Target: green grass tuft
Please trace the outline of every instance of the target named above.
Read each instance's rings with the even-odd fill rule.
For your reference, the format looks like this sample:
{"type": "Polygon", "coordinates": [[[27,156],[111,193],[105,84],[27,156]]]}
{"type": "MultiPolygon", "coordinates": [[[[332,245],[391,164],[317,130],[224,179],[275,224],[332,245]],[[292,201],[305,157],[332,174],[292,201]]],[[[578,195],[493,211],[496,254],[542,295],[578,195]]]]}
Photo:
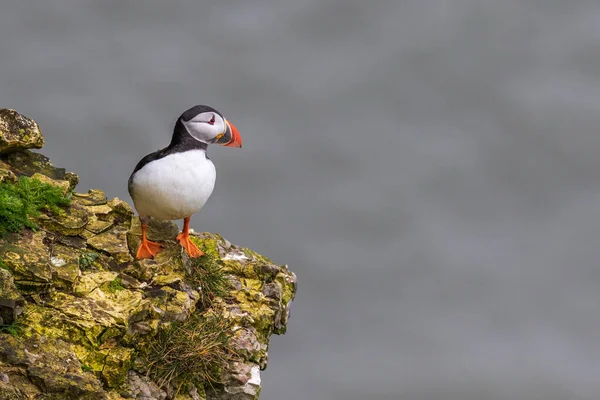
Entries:
{"type": "Polygon", "coordinates": [[[215,297],[222,297],[226,295],[230,286],[230,282],[223,270],[218,258],[208,254],[198,258],[191,259],[187,270],[186,281],[192,285],[196,289],[200,291],[200,297],[199,301],[203,309],[207,309],[215,297]]]}
{"type": "Polygon", "coordinates": [[[148,344],[148,370],[161,388],[171,384],[176,388],[177,392],[191,384],[202,385],[209,385],[220,384],[220,371],[227,362],[235,359],[236,355],[229,349],[229,342],[234,322],[225,318],[221,315],[203,315],[193,314],[183,322],[173,322],[168,326],[160,329],[155,340],[148,344]]]}
{"type": "Polygon", "coordinates": [[[7,333],[13,336],[18,337],[21,332],[23,327],[19,321],[16,320],[11,323],[12,324],[0,325],[0,333],[7,333]]]}
{"type": "Polygon", "coordinates": [[[26,227],[34,230],[40,228],[32,219],[39,217],[41,211],[45,210],[58,213],[61,206],[68,206],[70,203],[70,199],[64,195],[62,189],[25,176],[21,176],[16,184],[5,182],[0,183],[0,203],[2,206],[0,209],[0,236],[4,235],[11,232],[19,232],[26,227]]]}

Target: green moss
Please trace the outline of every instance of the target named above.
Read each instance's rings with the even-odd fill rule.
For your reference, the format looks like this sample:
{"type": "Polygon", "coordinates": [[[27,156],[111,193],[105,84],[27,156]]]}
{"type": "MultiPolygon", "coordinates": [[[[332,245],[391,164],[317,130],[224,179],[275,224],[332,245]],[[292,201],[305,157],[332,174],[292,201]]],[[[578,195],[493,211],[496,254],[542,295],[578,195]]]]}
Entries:
{"type": "Polygon", "coordinates": [[[230,283],[222,267],[219,263],[219,259],[207,253],[204,256],[190,260],[186,273],[186,281],[192,284],[192,286],[200,292],[200,303],[204,309],[208,308],[215,297],[222,297],[226,295],[230,287],[230,283]]]}
{"type": "Polygon", "coordinates": [[[220,383],[221,368],[229,362],[238,358],[230,349],[229,343],[234,322],[217,314],[203,315],[193,314],[183,322],[173,322],[160,329],[155,340],[149,343],[147,356],[149,373],[161,387],[171,384],[176,388],[178,392],[192,385],[202,386],[207,383],[211,385],[220,383]]]}
{"type": "Polygon", "coordinates": [[[106,285],[106,288],[109,293],[115,293],[119,291],[124,290],[124,288],[122,285],[121,279],[117,277],[106,285]]]}
{"type": "Polygon", "coordinates": [[[93,369],[89,366],[85,364],[84,363],[81,367],[82,371],[85,372],[93,372],[93,369]]]}
{"type": "Polygon", "coordinates": [[[0,210],[0,236],[10,232],[19,232],[26,227],[33,229],[38,229],[39,227],[32,219],[39,217],[42,210],[47,210],[56,213],[61,211],[60,206],[66,206],[70,204],[69,198],[64,195],[61,188],[40,182],[39,180],[21,176],[15,184],[4,182],[0,183],[0,202],[3,206],[0,210]]]}

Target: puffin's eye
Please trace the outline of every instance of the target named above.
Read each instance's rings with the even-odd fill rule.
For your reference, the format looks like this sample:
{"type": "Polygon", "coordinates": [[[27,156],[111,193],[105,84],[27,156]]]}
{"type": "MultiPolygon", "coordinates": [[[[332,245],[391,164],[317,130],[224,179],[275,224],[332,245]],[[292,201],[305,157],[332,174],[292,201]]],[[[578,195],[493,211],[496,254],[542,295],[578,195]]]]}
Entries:
{"type": "Polygon", "coordinates": [[[214,114],[208,123],[211,125],[214,125],[215,121],[215,117],[214,114]]]}

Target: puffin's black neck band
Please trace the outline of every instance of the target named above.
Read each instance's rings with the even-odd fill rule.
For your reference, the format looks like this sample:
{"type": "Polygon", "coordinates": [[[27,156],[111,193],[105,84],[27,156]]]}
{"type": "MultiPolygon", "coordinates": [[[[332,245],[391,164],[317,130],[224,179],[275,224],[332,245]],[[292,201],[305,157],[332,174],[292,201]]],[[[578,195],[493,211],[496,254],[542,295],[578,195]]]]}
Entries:
{"type": "Polygon", "coordinates": [[[178,152],[195,149],[202,149],[206,150],[208,146],[206,143],[198,141],[192,137],[182,123],[180,118],[178,119],[175,125],[173,134],[171,142],[167,148],[171,153],[178,152]]]}

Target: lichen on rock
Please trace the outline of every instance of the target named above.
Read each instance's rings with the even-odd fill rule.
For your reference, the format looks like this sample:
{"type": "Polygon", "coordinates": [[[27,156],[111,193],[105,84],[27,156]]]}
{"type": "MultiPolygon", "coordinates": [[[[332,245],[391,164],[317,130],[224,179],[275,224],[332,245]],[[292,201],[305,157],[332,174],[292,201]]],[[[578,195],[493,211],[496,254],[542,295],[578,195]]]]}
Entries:
{"type": "Polygon", "coordinates": [[[165,249],[152,260],[134,260],[133,255],[140,240],[140,224],[130,205],[116,197],[109,201],[101,190],[76,193],[77,176],[53,165],[47,158],[27,149],[41,147],[43,140],[35,122],[10,111],[0,110],[0,117],[13,122],[0,124],[0,185],[19,185],[19,179],[34,179],[41,188],[51,188],[70,201],[44,205],[44,198],[39,199],[39,213],[25,214],[26,222],[0,237],[0,399],[207,399],[259,399],[261,370],[267,367],[269,337],[286,331],[290,304],[296,293],[296,276],[289,270],[250,250],[238,247],[216,234],[194,234],[192,240],[208,255],[191,261],[174,240],[179,230],[173,222],[151,221],[148,237],[163,244],[165,249]]]}
{"type": "Polygon", "coordinates": [[[0,109],[0,154],[27,149],[34,148],[38,149],[43,147],[44,141],[38,125],[35,121],[18,113],[14,110],[6,109],[0,109]]]}

